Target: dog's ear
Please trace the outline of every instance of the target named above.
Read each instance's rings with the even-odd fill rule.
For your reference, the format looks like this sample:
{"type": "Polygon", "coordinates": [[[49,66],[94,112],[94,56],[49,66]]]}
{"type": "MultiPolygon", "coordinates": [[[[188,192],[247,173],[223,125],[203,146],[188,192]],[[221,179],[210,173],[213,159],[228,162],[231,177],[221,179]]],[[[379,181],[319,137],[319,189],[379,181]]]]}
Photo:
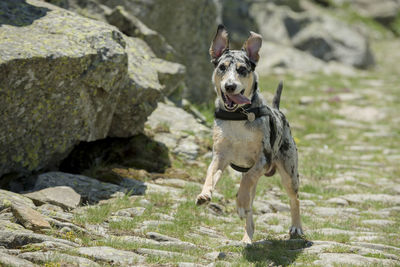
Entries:
{"type": "Polygon", "coordinates": [[[210,56],[211,56],[213,60],[218,59],[223,53],[226,49],[229,49],[229,46],[228,33],[223,25],[220,24],[218,27],[217,32],[212,42],[209,50],[210,56]]]}
{"type": "Polygon", "coordinates": [[[262,36],[254,32],[250,31],[250,35],[246,42],[244,44],[242,48],[247,54],[249,58],[252,62],[256,64],[257,63],[259,59],[259,55],[258,53],[261,47],[262,43],[262,36]]]}

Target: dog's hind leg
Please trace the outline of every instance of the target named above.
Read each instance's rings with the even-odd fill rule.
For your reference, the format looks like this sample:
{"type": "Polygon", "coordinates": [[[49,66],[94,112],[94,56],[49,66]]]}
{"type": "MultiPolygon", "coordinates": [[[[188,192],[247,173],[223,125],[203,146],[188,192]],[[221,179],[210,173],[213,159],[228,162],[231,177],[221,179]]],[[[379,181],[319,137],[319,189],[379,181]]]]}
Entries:
{"type": "Polygon", "coordinates": [[[214,190],[215,186],[220,178],[224,169],[226,168],[227,164],[226,160],[224,160],[224,157],[220,156],[215,156],[212,160],[207,171],[207,174],[205,182],[203,186],[202,192],[197,196],[196,203],[197,205],[201,205],[205,203],[210,201],[212,196],[212,191],[214,190]]]}
{"type": "Polygon", "coordinates": [[[252,204],[256,193],[256,189],[257,183],[259,179],[262,175],[264,170],[265,160],[263,156],[258,163],[250,170],[242,175],[242,179],[240,185],[237,196],[237,210],[238,214],[241,219],[246,219],[245,232],[242,241],[246,243],[251,243],[253,237],[254,231],[254,226],[252,210],[252,204]]]}
{"type": "Polygon", "coordinates": [[[283,155],[283,159],[277,162],[277,167],[280,174],[282,183],[289,197],[290,201],[290,209],[291,213],[292,225],[289,231],[291,238],[301,235],[303,235],[300,216],[300,204],[298,198],[298,194],[299,180],[297,166],[297,155],[295,146],[292,145],[293,153],[288,153],[285,155],[290,155],[290,157],[283,155]]]}

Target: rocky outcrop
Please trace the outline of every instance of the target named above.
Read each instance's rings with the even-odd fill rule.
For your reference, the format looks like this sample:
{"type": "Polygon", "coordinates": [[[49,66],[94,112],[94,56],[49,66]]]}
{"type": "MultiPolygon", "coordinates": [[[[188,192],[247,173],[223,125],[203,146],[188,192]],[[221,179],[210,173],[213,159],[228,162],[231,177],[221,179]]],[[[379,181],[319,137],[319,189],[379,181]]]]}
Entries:
{"type": "Polygon", "coordinates": [[[291,74],[317,73],[321,72],[327,74],[339,74],[348,76],[355,75],[356,71],[351,67],[333,61],[328,63],[313,56],[303,51],[301,51],[292,47],[271,43],[264,43],[260,51],[260,55],[261,59],[256,68],[257,73],[262,76],[274,73],[293,73],[291,74]]]}
{"type": "Polygon", "coordinates": [[[158,107],[149,117],[145,128],[151,130],[155,140],[165,144],[170,150],[172,152],[186,159],[193,160],[199,156],[200,148],[200,144],[207,136],[211,136],[211,132],[209,128],[198,122],[193,115],[182,109],[177,107],[171,103],[159,103],[158,107]]]}
{"type": "Polygon", "coordinates": [[[117,105],[113,115],[111,126],[108,135],[115,137],[129,137],[140,133],[147,118],[157,106],[157,102],[161,100],[163,96],[167,96],[173,93],[181,84],[183,80],[185,69],[181,64],[171,62],[156,58],[150,47],[142,40],[138,38],[132,38],[126,37],[126,51],[128,55],[128,81],[121,90],[117,105]],[[159,82],[159,75],[162,79],[163,85],[159,82]]]}
{"type": "Polygon", "coordinates": [[[248,0],[240,1],[242,0],[223,0],[222,3],[222,20],[224,25],[229,29],[230,33],[230,45],[236,48],[240,48],[245,40],[247,40],[250,30],[255,32],[259,32],[262,25],[257,24],[254,18],[251,13],[251,6],[256,2],[262,5],[265,5],[269,3],[273,3],[276,5],[282,5],[290,7],[292,10],[299,11],[301,10],[299,0],[260,0],[256,1],[248,0]]]}
{"type": "Polygon", "coordinates": [[[362,35],[345,24],[331,17],[315,15],[309,12],[294,12],[286,7],[278,7],[274,5],[262,3],[256,3],[251,6],[250,12],[259,28],[261,34],[265,40],[287,45],[297,48],[325,61],[338,61],[345,64],[359,68],[368,68],[374,64],[374,59],[370,49],[368,40],[362,35]]]}
{"type": "Polygon", "coordinates": [[[74,14],[39,1],[10,1],[1,1],[1,8],[10,11],[12,16],[1,15],[0,20],[1,27],[0,36],[0,76],[4,78],[0,82],[0,111],[1,115],[0,146],[0,174],[12,171],[34,170],[56,162],[65,155],[76,142],[82,140],[93,141],[107,136],[119,95],[119,90],[126,82],[127,56],[124,50],[125,43],[121,34],[117,29],[108,25],[83,18],[74,14]]]}
{"type": "Polygon", "coordinates": [[[149,28],[137,18],[131,14],[130,14],[121,6],[117,6],[111,13],[106,15],[107,22],[119,28],[119,30],[126,34],[126,35],[139,38],[143,40],[150,46],[153,51],[158,57],[171,60],[174,59],[176,53],[174,49],[167,43],[164,37],[155,31],[149,28]]]}
{"type": "Polygon", "coordinates": [[[396,0],[383,0],[379,1],[369,0],[334,0],[333,2],[338,5],[349,5],[351,9],[363,16],[370,18],[372,18],[386,26],[390,25],[399,15],[400,7],[400,2],[396,0]]]}
{"type": "Polygon", "coordinates": [[[148,1],[135,1],[133,5],[131,1],[119,1],[97,0],[98,3],[105,5],[112,9],[116,8],[119,5],[123,6],[127,13],[136,17],[153,30],[162,35],[165,39],[176,51],[176,61],[186,66],[186,71],[185,82],[187,86],[184,92],[184,96],[193,102],[205,102],[213,98],[213,92],[211,84],[210,76],[212,72],[212,66],[209,61],[208,51],[211,38],[215,32],[216,26],[217,10],[215,1],[211,0],[188,1],[184,0],[178,0],[166,1],[162,0],[148,1]]]}
{"type": "Polygon", "coordinates": [[[182,85],[184,69],[182,65],[158,59],[147,44],[141,39],[126,37],[114,27],[102,22],[88,19],[41,1],[14,1],[8,0],[0,2],[0,8],[5,11],[0,14],[0,77],[0,111],[2,115],[0,121],[0,175],[12,172],[27,172],[57,165],[78,142],[102,139],[108,136],[126,137],[142,132],[144,123],[147,117],[156,107],[158,102],[164,93],[168,95],[182,85]],[[159,80],[159,73],[163,84],[159,80]]]}

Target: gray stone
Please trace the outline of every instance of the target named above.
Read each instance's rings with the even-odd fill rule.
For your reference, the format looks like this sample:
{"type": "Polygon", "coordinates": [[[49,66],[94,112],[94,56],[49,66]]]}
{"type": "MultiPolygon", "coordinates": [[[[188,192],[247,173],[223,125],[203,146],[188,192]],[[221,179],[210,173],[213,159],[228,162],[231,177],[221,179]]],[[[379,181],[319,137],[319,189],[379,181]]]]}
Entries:
{"type": "Polygon", "coordinates": [[[281,233],[286,231],[282,225],[269,225],[267,228],[267,230],[270,230],[276,233],[281,233]]]}
{"type": "Polygon", "coordinates": [[[111,13],[106,15],[106,18],[109,23],[119,28],[119,30],[131,37],[136,37],[142,39],[150,46],[153,51],[158,57],[163,58],[173,59],[176,53],[174,49],[166,42],[165,38],[155,31],[148,27],[142,22],[132,14],[128,13],[123,6],[118,6],[112,10],[111,13]]]}
{"type": "Polygon", "coordinates": [[[312,262],[317,265],[327,266],[328,267],[340,265],[352,265],[356,266],[377,265],[382,265],[386,266],[395,265],[398,261],[383,259],[378,259],[370,257],[366,257],[359,255],[355,254],[341,253],[324,253],[319,255],[320,260],[312,262]]]}
{"type": "Polygon", "coordinates": [[[122,265],[132,265],[136,263],[142,263],[146,260],[144,257],[133,252],[120,250],[109,247],[102,246],[100,247],[83,247],[76,249],[76,252],[82,255],[86,256],[91,257],[97,261],[104,261],[112,264],[121,266],[122,265]]]}
{"type": "Polygon", "coordinates": [[[137,236],[133,236],[133,235],[131,236],[118,236],[113,238],[113,239],[118,240],[125,242],[134,243],[139,243],[147,245],[157,245],[161,243],[152,239],[144,238],[137,236]]]}
{"type": "Polygon", "coordinates": [[[327,200],[327,203],[333,204],[339,206],[347,206],[349,205],[348,201],[342,198],[340,198],[334,197],[336,198],[331,198],[327,200]]]}
{"type": "Polygon", "coordinates": [[[31,171],[56,164],[67,155],[74,145],[80,141],[93,141],[107,136],[120,91],[126,79],[127,65],[127,56],[124,50],[125,43],[120,32],[110,25],[81,17],[64,9],[58,8],[42,1],[30,0],[30,2],[7,0],[1,2],[1,9],[17,13],[0,16],[2,37],[0,41],[0,76],[5,78],[0,80],[0,87],[5,97],[0,98],[1,125],[6,128],[0,130],[0,174],[16,171],[31,171]]]}
{"type": "Polygon", "coordinates": [[[167,221],[151,220],[147,220],[142,222],[143,227],[147,228],[148,227],[155,226],[159,227],[157,226],[164,225],[173,225],[173,222],[167,221]]]}
{"type": "Polygon", "coordinates": [[[278,7],[273,5],[262,3],[257,3],[252,5],[250,12],[259,28],[259,31],[265,40],[295,47],[325,61],[330,61],[334,60],[352,66],[359,68],[366,68],[374,64],[374,60],[367,39],[348,25],[331,17],[316,15],[309,12],[296,13],[285,7],[278,7]]]}
{"type": "MultiPolygon", "coordinates": [[[[356,73],[353,68],[336,62],[330,62],[328,63],[305,52],[291,47],[273,43],[264,43],[261,48],[260,53],[260,57],[261,59],[257,67],[257,73],[264,75],[275,73],[279,74],[282,73],[318,73],[322,72],[326,74],[337,74],[349,76],[354,76],[356,73]]],[[[300,103],[305,104],[305,99],[303,96],[300,103]]]]}
{"type": "Polygon", "coordinates": [[[0,216],[0,220],[15,221],[16,221],[14,216],[11,211],[11,208],[8,208],[6,209],[2,211],[1,210],[0,216]]]}
{"type": "Polygon", "coordinates": [[[141,182],[131,179],[125,179],[121,182],[122,186],[108,183],[104,183],[92,178],[81,175],[77,175],[60,172],[50,172],[48,173],[40,174],[35,183],[33,190],[39,190],[50,187],[59,186],[68,186],[74,189],[79,194],[80,194],[84,202],[95,203],[103,199],[107,199],[111,197],[111,195],[117,192],[130,192],[133,194],[143,194],[146,188],[146,186],[141,182]]]}
{"type": "Polygon", "coordinates": [[[69,250],[74,248],[73,246],[67,245],[68,244],[52,241],[43,241],[45,242],[37,243],[30,243],[26,245],[22,246],[22,249],[31,250],[43,250],[47,251],[52,250],[69,250]]]}
{"type": "Polygon", "coordinates": [[[197,264],[199,263],[185,262],[179,262],[178,265],[178,267],[203,267],[206,265],[197,264]]]}
{"type": "Polygon", "coordinates": [[[300,200],[300,206],[303,207],[312,207],[316,206],[315,202],[311,200],[306,200],[306,199],[304,200],[300,200]]]}
{"type": "Polygon", "coordinates": [[[19,255],[17,257],[23,259],[40,264],[47,263],[45,262],[53,261],[73,264],[79,266],[86,266],[95,267],[100,266],[100,265],[91,260],[82,257],[74,256],[57,252],[52,252],[46,251],[48,252],[26,252],[19,255]]]}
{"type": "Polygon", "coordinates": [[[348,202],[353,203],[362,203],[366,201],[371,201],[382,202],[389,205],[400,205],[400,196],[396,196],[385,194],[351,194],[347,195],[344,195],[340,197],[343,198],[347,200],[348,202]]]}
{"type": "Polygon", "coordinates": [[[73,209],[79,206],[81,200],[81,196],[74,191],[71,187],[65,186],[55,186],[57,187],[46,188],[38,191],[25,194],[25,196],[33,200],[38,206],[47,203],[62,207],[62,208],[67,210],[69,209],[73,209]]]}
{"type": "Polygon", "coordinates": [[[188,1],[184,0],[174,0],[166,1],[162,0],[146,1],[136,1],[134,5],[128,1],[118,1],[98,0],[99,3],[105,4],[114,9],[118,5],[122,5],[128,13],[135,16],[147,25],[165,37],[166,41],[175,49],[177,62],[181,63],[187,67],[187,73],[185,76],[185,82],[187,85],[184,92],[184,96],[194,103],[205,102],[209,101],[214,96],[211,84],[210,76],[212,72],[212,64],[209,63],[208,52],[211,39],[216,30],[216,22],[218,9],[215,1],[211,0],[188,1]],[[172,15],[174,19],[170,19],[172,15]]]}
{"type": "Polygon", "coordinates": [[[205,258],[212,261],[221,260],[227,257],[226,253],[222,252],[214,251],[215,252],[211,252],[204,255],[205,258]]]}
{"type": "Polygon", "coordinates": [[[154,232],[147,232],[145,236],[151,239],[155,240],[159,242],[178,241],[182,241],[176,238],[171,237],[154,232]]]}
{"type": "Polygon", "coordinates": [[[158,107],[149,117],[145,127],[150,129],[154,132],[154,138],[155,140],[165,144],[170,150],[177,154],[185,157],[189,159],[194,159],[198,156],[199,148],[195,136],[202,137],[210,136],[211,132],[209,128],[200,123],[190,114],[184,110],[175,106],[171,103],[159,103],[158,107]]]}
{"type": "Polygon", "coordinates": [[[178,188],[167,186],[162,186],[150,183],[145,183],[146,188],[147,186],[146,193],[149,194],[169,194],[176,197],[180,195],[182,191],[183,190],[178,188]]]}
{"type": "MultiPolygon", "coordinates": [[[[386,26],[390,27],[390,25],[397,17],[400,10],[400,3],[395,0],[383,0],[378,3],[378,2],[371,0],[340,0],[341,4],[344,3],[349,4],[349,7],[354,11],[358,13],[362,16],[372,18],[376,20],[386,26]]],[[[337,0],[335,0],[335,2],[340,2],[337,0]]]]}
{"type": "Polygon", "coordinates": [[[379,219],[373,219],[369,220],[364,220],[361,222],[368,225],[372,225],[381,226],[383,227],[395,224],[395,221],[379,219]]]}
{"type": "Polygon", "coordinates": [[[112,213],[112,215],[119,216],[128,217],[132,217],[141,216],[144,212],[146,209],[142,207],[131,207],[133,208],[128,208],[120,210],[117,211],[112,213]]]}
{"type": "Polygon", "coordinates": [[[179,188],[184,188],[188,186],[191,186],[200,188],[203,186],[199,183],[193,182],[180,179],[172,178],[159,178],[161,179],[157,179],[154,181],[156,184],[163,185],[171,186],[179,188]]]}
{"type": "Polygon", "coordinates": [[[365,122],[373,122],[371,121],[378,122],[386,117],[386,116],[385,112],[374,107],[365,107],[351,106],[345,105],[347,106],[340,108],[342,109],[338,109],[338,114],[339,114],[345,117],[350,120],[353,120],[365,122]]]}
{"type": "Polygon", "coordinates": [[[61,243],[74,247],[78,246],[76,243],[66,240],[60,239],[45,235],[24,231],[6,231],[0,230],[0,246],[3,246],[7,248],[16,248],[32,243],[39,243],[49,241],[61,243]]]}
{"type": "Polygon", "coordinates": [[[11,207],[12,212],[16,218],[19,223],[20,223],[26,228],[33,230],[37,230],[50,229],[51,227],[44,216],[40,213],[26,205],[14,203],[11,207]]]}
{"type": "Polygon", "coordinates": [[[273,210],[267,202],[260,200],[256,200],[253,202],[253,206],[256,212],[257,213],[262,213],[260,214],[269,213],[275,212],[273,210]]]}
{"type": "Polygon", "coordinates": [[[62,208],[61,207],[46,203],[46,204],[39,206],[37,209],[40,213],[48,217],[61,221],[66,222],[70,222],[73,218],[73,214],[72,214],[68,212],[64,212],[62,208]]]}
{"type": "Polygon", "coordinates": [[[162,250],[151,249],[143,248],[139,248],[135,251],[139,254],[144,255],[161,257],[166,258],[182,257],[188,259],[193,259],[195,258],[191,256],[186,254],[175,252],[166,251],[162,250]]]}
{"type": "Polygon", "coordinates": [[[313,210],[313,212],[321,216],[326,217],[344,214],[346,214],[346,216],[350,216],[358,213],[358,209],[352,208],[341,208],[323,207],[315,207],[313,210]]]}
{"type": "Polygon", "coordinates": [[[350,242],[350,244],[359,246],[383,251],[387,250],[391,250],[396,251],[400,253],[400,248],[392,246],[381,244],[372,243],[362,242],[350,242]]]}
{"type": "Polygon", "coordinates": [[[15,203],[23,205],[28,206],[31,208],[35,208],[35,206],[33,202],[28,198],[22,195],[13,192],[0,189],[0,211],[6,208],[12,207],[10,206],[14,203],[15,203]]]}
{"type": "Polygon", "coordinates": [[[122,88],[118,103],[116,107],[110,129],[109,135],[119,137],[129,137],[141,133],[148,116],[157,108],[157,102],[161,100],[164,93],[167,95],[172,93],[178,85],[173,82],[179,83],[183,77],[184,69],[181,65],[156,58],[150,47],[141,39],[131,37],[125,39],[128,58],[128,72],[129,80],[126,85],[122,88]],[[164,86],[160,84],[159,73],[163,75],[164,86]]]}
{"type": "Polygon", "coordinates": [[[14,267],[39,267],[27,260],[16,257],[17,256],[7,254],[0,251],[0,264],[1,266],[14,267]]]}
{"type": "Polygon", "coordinates": [[[46,218],[47,221],[53,226],[59,229],[71,229],[69,230],[78,233],[88,233],[85,229],[81,227],[71,223],[67,222],[62,222],[55,219],[50,218],[46,218]]]}
{"type": "Polygon", "coordinates": [[[290,211],[290,208],[288,204],[285,204],[283,203],[279,200],[267,200],[266,202],[268,203],[274,212],[281,212],[290,211]]]}
{"type": "Polygon", "coordinates": [[[25,230],[25,229],[22,225],[12,222],[8,220],[0,220],[0,230],[8,231],[21,230],[25,230]]]}

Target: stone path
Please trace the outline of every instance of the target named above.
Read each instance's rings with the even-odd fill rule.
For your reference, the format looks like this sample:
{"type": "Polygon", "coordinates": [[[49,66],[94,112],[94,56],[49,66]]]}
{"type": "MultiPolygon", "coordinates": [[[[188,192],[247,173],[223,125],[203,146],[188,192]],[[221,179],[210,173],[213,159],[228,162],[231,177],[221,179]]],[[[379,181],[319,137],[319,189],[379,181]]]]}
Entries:
{"type": "MultiPolygon", "coordinates": [[[[367,77],[357,80],[357,86],[349,91],[336,88],[328,88],[315,96],[293,97],[297,106],[290,109],[290,96],[283,106],[288,107],[288,118],[297,118],[292,125],[300,153],[301,188],[300,194],[302,217],[306,239],[289,240],[287,235],[290,219],[287,197],[280,185],[278,176],[261,179],[254,205],[256,232],[254,245],[246,246],[239,242],[243,233],[243,222],[238,219],[235,210],[235,197],[239,177],[233,170],[222,178],[212,203],[208,206],[196,207],[193,202],[199,191],[209,157],[204,157],[198,162],[192,161],[200,149],[192,133],[182,126],[187,133],[178,135],[181,140],[192,138],[190,153],[175,159],[182,164],[176,167],[176,175],[149,177],[140,181],[127,177],[119,185],[103,183],[84,176],[53,172],[40,175],[35,186],[36,193],[18,194],[0,190],[0,266],[161,266],[245,266],[252,265],[263,266],[288,265],[311,266],[400,266],[400,171],[398,163],[400,134],[398,108],[400,93],[395,90],[395,80],[390,77],[379,78],[378,72],[377,77],[367,77]],[[308,113],[310,109],[325,114],[327,119],[308,113]],[[307,123],[320,125],[309,132],[307,123]],[[69,198],[58,197],[67,194],[69,198]]],[[[166,134],[157,136],[161,140],[179,129],[171,127],[166,134]]],[[[178,148],[181,143],[175,141],[171,146],[178,148]]]]}

